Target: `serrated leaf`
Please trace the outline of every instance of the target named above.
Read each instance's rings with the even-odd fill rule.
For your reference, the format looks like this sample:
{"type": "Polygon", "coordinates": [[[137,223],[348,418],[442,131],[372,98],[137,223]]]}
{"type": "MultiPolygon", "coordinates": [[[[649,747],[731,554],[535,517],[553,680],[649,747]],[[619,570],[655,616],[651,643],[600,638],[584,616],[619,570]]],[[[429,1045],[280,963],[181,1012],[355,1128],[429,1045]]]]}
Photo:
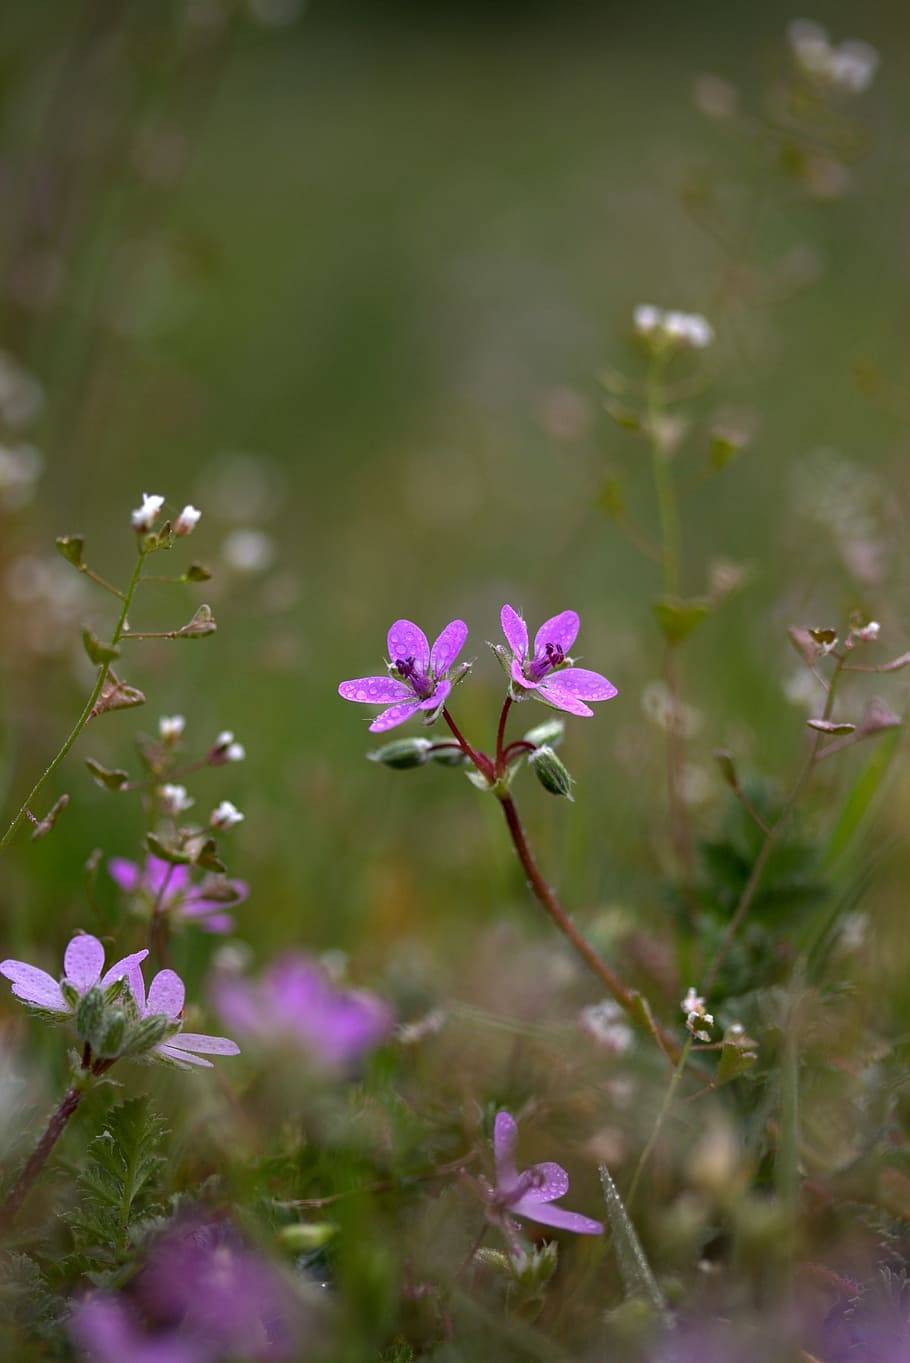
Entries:
{"type": "Polygon", "coordinates": [[[58,552],[71,564],[78,569],[82,569],[85,540],[83,536],[79,535],[60,536],[55,541],[58,552]]]}
{"type": "Polygon", "coordinates": [[[85,758],[85,764],[96,783],[104,788],[114,791],[120,790],[129,779],[129,774],[125,771],[118,769],[112,770],[108,769],[92,758],[85,758]]]}
{"type": "Polygon", "coordinates": [[[606,1165],[598,1164],[599,1172],[615,1251],[627,1299],[645,1300],[668,1324],[670,1319],[666,1302],[645,1255],[631,1220],[606,1165]]]}
{"type": "Polygon", "coordinates": [[[672,644],[678,644],[688,637],[692,632],[710,613],[710,603],[702,598],[685,599],[676,597],[664,596],[656,600],[653,606],[654,615],[667,641],[672,644]]]}
{"type": "Polygon", "coordinates": [[[212,576],[211,570],[203,564],[193,561],[183,575],[183,580],[189,582],[201,582],[210,580],[212,576]]]}
{"type": "Polygon", "coordinates": [[[216,631],[217,627],[211,608],[206,604],[201,604],[189,623],[176,632],[175,637],[184,638],[193,638],[204,637],[216,631]]]}
{"type": "Polygon", "coordinates": [[[90,661],[96,666],[112,661],[120,656],[120,650],[115,646],[101,641],[88,626],[84,626],[82,632],[82,640],[84,649],[90,661]]]}

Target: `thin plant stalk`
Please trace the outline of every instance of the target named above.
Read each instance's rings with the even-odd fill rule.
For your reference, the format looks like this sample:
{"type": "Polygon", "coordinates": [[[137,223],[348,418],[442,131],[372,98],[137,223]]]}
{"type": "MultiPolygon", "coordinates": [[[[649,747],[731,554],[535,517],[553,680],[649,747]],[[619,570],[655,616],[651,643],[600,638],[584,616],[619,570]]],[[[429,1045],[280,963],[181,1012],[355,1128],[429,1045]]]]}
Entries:
{"type": "MultiPolygon", "coordinates": [[[[112,665],[110,660],[100,664],[95,683],[84,707],[70,732],[57,752],[31,789],[0,841],[0,851],[5,849],[28,814],[43,788],[77,741],[90,719],[101,695],[112,665]]],[[[129,609],[140,577],[141,569],[147,555],[145,551],[140,550],[128,587],[122,597],[122,606],[110,640],[110,647],[115,647],[123,635],[129,609]]]]}
{"type": "Polygon", "coordinates": [[[670,1111],[680,1081],[684,1072],[693,1040],[691,1033],[687,1038],[671,1077],[659,1112],[653,1128],[636,1166],[626,1199],[626,1207],[631,1207],[641,1178],[657,1143],[670,1111]]]}

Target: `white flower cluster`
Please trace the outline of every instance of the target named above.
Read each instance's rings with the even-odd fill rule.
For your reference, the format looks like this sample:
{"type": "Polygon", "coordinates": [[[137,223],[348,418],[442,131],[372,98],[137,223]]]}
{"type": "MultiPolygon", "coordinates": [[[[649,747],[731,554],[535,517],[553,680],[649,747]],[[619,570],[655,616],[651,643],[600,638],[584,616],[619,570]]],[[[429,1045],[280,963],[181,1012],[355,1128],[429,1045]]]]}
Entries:
{"type": "MultiPolygon", "coordinates": [[[[133,529],[140,533],[146,533],[152,530],[163,508],[165,499],[162,495],[143,493],[141,506],[131,512],[131,522],[133,529]]],[[[193,532],[201,516],[201,511],[188,503],[181,511],[174,522],[173,529],[175,536],[185,536],[193,532]]]]}
{"type": "Polygon", "coordinates": [[[854,94],[863,92],[871,85],[879,64],[879,53],[870,43],[856,39],[848,39],[836,46],[832,43],[825,28],[814,20],[796,19],[788,26],[787,34],[791,50],[798,67],[812,79],[846,93],[854,94]]]}
{"type": "Polygon", "coordinates": [[[687,348],[704,349],[714,341],[714,330],[703,315],[661,309],[651,304],[639,304],[634,311],[634,327],[637,334],[647,340],[655,348],[687,348]]]}
{"type": "Polygon", "coordinates": [[[686,1027],[695,1039],[707,1042],[711,1041],[710,1029],[714,1023],[714,1017],[706,1011],[705,999],[696,994],[694,987],[690,987],[685,997],[679,1005],[686,1016],[686,1027]]]}

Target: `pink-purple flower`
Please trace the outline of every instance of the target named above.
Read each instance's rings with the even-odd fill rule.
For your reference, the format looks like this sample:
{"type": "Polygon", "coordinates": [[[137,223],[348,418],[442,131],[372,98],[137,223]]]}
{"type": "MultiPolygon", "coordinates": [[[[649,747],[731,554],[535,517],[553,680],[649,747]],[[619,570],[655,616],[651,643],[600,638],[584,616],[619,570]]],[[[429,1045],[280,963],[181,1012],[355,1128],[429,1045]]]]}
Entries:
{"type": "Polygon", "coordinates": [[[388,633],[388,675],[358,678],[339,684],[339,694],[347,700],[360,703],[387,706],[369,727],[371,732],[383,732],[400,724],[422,710],[430,723],[445,703],[454,683],[449,674],[464,645],[468,631],[464,621],[454,620],[445,627],[430,648],[426,635],[412,622],[402,619],[395,622],[388,633]]]}
{"type": "Polygon", "coordinates": [[[63,975],[57,980],[41,969],[23,961],[7,959],[0,963],[0,974],[11,981],[13,995],[29,1006],[60,1017],[68,1016],[74,1012],[75,1002],[97,984],[103,990],[125,976],[130,979],[137,974],[141,980],[140,964],[148,954],[147,949],[121,958],[102,975],[106,949],[93,935],[81,933],[72,938],[65,951],[63,975]],[[70,998],[65,997],[64,989],[70,998]]]}
{"type": "Polygon", "coordinates": [[[582,1234],[601,1234],[604,1228],[602,1223],[575,1212],[551,1205],[569,1190],[568,1174],[560,1165],[550,1162],[537,1163],[521,1173],[517,1169],[515,1157],[518,1135],[517,1123],[507,1111],[500,1111],[495,1119],[493,1140],[496,1184],[489,1192],[490,1202],[488,1213],[491,1220],[508,1228],[508,1217],[517,1216],[549,1226],[582,1234]]]}
{"type": "Polygon", "coordinates": [[[226,910],[244,901],[249,894],[246,882],[228,879],[223,876],[209,876],[197,884],[192,882],[190,867],[183,865],[174,865],[150,854],[143,865],[121,858],[112,858],[108,864],[108,873],[121,890],[132,896],[142,896],[150,907],[157,904],[159,913],[175,915],[184,922],[196,924],[205,931],[212,933],[226,933],[233,929],[234,919],[226,910]]]}
{"type": "MultiPolygon", "coordinates": [[[[185,1000],[185,986],[180,977],[171,969],[160,970],[152,980],[146,997],[144,979],[138,967],[127,976],[141,1019],[163,1015],[179,1026],[185,1000]]],[[[179,1030],[156,1044],[152,1049],[152,1055],[182,1068],[193,1066],[212,1068],[211,1062],[203,1058],[204,1054],[232,1056],[240,1053],[236,1043],[224,1037],[186,1032],[179,1030]]]]}
{"type": "Polygon", "coordinates": [[[586,703],[608,700],[617,694],[617,688],[599,673],[573,666],[569,654],[578,634],[580,621],[576,611],[567,610],[549,619],[540,627],[535,637],[533,651],[529,649],[529,638],[526,623],[511,606],[506,603],[501,610],[501,624],[508,643],[508,649],[497,645],[496,652],[510,676],[516,698],[527,692],[553,707],[581,716],[589,717],[594,713],[586,703]]]}
{"type": "Polygon", "coordinates": [[[317,962],[302,954],[292,953],[275,960],[256,981],[224,972],[213,984],[213,1001],[220,1014],[232,1028],[267,1045],[289,1045],[302,1050],[317,1067],[331,1071],[345,1070],[389,1037],[394,1024],[393,1012],[383,1000],[368,991],[339,989],[317,962]]]}

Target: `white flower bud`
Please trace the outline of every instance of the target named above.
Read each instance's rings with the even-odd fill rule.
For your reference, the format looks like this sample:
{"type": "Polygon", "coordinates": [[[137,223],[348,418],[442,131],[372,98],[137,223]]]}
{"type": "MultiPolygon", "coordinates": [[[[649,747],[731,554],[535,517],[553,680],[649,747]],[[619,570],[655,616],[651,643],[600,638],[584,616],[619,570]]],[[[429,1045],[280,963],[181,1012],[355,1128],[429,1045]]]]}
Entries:
{"type": "Polygon", "coordinates": [[[178,536],[186,536],[193,532],[201,516],[202,512],[191,505],[185,505],[174,523],[174,533],[178,536]]]}
{"type": "Polygon", "coordinates": [[[167,744],[174,743],[184,732],[186,721],[184,716],[180,715],[160,717],[158,727],[160,739],[167,744]]]}
{"type": "Polygon", "coordinates": [[[219,764],[244,760],[246,754],[244,746],[235,741],[233,731],[222,731],[217,737],[210,754],[209,761],[213,764],[219,764]]]}
{"type": "Polygon", "coordinates": [[[164,504],[164,497],[160,495],[143,493],[143,498],[141,506],[131,512],[131,523],[134,529],[140,532],[146,532],[151,530],[161,511],[164,504]]]}
{"type": "Polygon", "coordinates": [[[179,784],[165,783],[159,789],[159,796],[161,800],[163,812],[168,815],[175,816],[188,810],[194,803],[193,798],[189,797],[186,787],[179,784]]]}
{"type": "Polygon", "coordinates": [[[223,800],[210,816],[210,826],[217,830],[227,830],[244,820],[244,814],[237,809],[231,801],[223,800]]]}

